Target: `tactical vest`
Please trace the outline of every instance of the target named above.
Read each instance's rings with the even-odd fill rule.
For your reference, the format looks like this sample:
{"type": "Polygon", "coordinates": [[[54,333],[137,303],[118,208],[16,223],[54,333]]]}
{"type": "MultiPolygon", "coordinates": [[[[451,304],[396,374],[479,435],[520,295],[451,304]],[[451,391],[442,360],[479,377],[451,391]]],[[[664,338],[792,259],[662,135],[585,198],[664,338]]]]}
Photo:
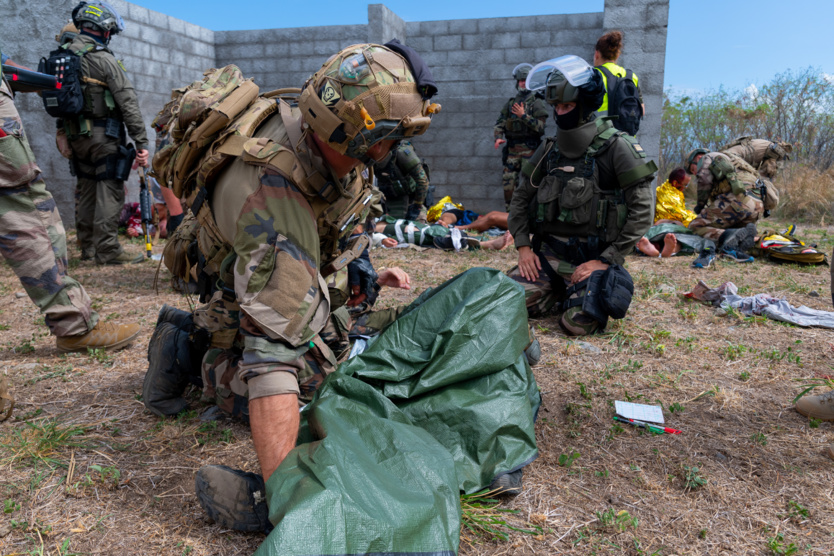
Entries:
{"type": "Polygon", "coordinates": [[[184,264],[182,254],[166,252],[165,260],[174,275],[187,280],[191,278],[208,280],[219,275],[224,261],[232,252],[219,230],[207,200],[220,173],[234,158],[242,158],[246,163],[278,173],[296,186],[307,199],[316,219],[320,241],[321,265],[320,271],[324,277],[342,268],[364,250],[368,243],[367,236],[362,236],[348,246],[345,241],[357,224],[364,222],[376,197],[370,182],[355,171],[342,181],[324,175],[312,166],[306,153],[294,149],[303,142],[299,108],[286,101],[301,91],[297,89],[278,90],[258,96],[258,88],[252,81],[243,79],[236,67],[228,66],[220,70],[210,70],[202,82],[195,82],[187,88],[172,91],[172,100],[158,115],[153,124],[163,133],[170,133],[170,143],[153,157],[153,175],[180,196],[187,196],[190,209],[200,224],[182,228],[190,237],[169,241],[169,245],[197,245],[184,264]],[[289,148],[266,137],[252,137],[260,125],[270,116],[281,117],[289,138],[289,148]],[[186,118],[187,108],[195,112],[186,118]],[[186,275],[182,276],[184,267],[188,267],[186,275]]]}
{"type": "Polygon", "coordinates": [[[605,151],[617,137],[627,135],[611,126],[596,136],[582,157],[570,158],[559,151],[555,140],[548,140],[544,156],[538,161],[539,167],[531,176],[531,183],[537,189],[533,231],[541,234],[546,225],[547,233],[556,236],[581,239],[594,238],[607,245],[616,239],[625,224],[628,211],[622,190],[618,187],[611,189],[601,189],[597,157],[605,151]]]}
{"type": "Polygon", "coordinates": [[[756,170],[741,157],[731,153],[720,153],[722,156],[715,156],[709,166],[709,170],[713,177],[713,186],[710,196],[711,201],[718,195],[732,193],[739,195],[745,194],[748,190],[756,187],[758,176],[756,170]]]}
{"type": "MultiPolygon", "coordinates": [[[[505,136],[508,141],[521,142],[532,140],[538,142],[543,134],[543,132],[536,132],[518,118],[510,117],[511,111],[504,122],[505,136]]],[[[535,117],[533,108],[538,97],[536,93],[529,91],[525,93],[520,93],[510,100],[510,105],[520,102],[524,104],[525,114],[535,117]]]]}

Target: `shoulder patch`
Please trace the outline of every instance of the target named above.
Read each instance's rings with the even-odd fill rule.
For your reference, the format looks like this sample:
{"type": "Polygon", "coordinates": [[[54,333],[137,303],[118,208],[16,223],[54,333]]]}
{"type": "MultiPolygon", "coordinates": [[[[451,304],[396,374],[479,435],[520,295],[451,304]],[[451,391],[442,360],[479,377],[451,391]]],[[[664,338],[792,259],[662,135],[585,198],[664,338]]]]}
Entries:
{"type": "Polygon", "coordinates": [[[122,61],[123,60],[118,60],[117,62],[120,68],[126,73],[127,73],[127,71],[122,61]]]}
{"type": "Polygon", "coordinates": [[[643,153],[644,151],[640,144],[635,142],[635,143],[632,144],[633,148],[639,153],[643,153]]]}

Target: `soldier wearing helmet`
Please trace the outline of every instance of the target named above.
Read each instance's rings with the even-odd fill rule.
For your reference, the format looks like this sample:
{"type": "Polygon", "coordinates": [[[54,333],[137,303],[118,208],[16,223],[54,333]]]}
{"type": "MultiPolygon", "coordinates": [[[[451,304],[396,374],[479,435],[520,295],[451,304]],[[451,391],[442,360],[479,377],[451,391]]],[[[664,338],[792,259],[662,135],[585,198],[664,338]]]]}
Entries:
{"type": "Polygon", "coordinates": [[[71,158],[79,192],[76,210],[76,227],[83,260],[95,259],[96,264],[123,264],[142,261],[142,256],[133,257],[124,252],[117,235],[119,215],[124,204],[124,172],[118,169],[129,168],[133,155],[143,167],[148,161],[148,139],[136,94],[122,63],[116,60],[108,45],[112,36],[124,30],[124,24],[116,9],[106,2],[80,2],[73,11],[72,20],[79,33],[61,47],[82,57],[81,64],[84,110],[76,117],[65,118],[59,122],[58,146],[60,151],[71,158]],[[127,145],[125,127],[135,143],[135,152],[127,145]]]}
{"type": "Polygon", "coordinates": [[[143,390],[146,407],[160,415],[174,415],[187,406],[181,394],[189,379],[190,361],[202,370],[204,397],[216,400],[219,409],[249,421],[262,474],[256,475],[214,465],[201,468],[196,479],[198,500],[210,516],[224,527],[253,531],[269,527],[263,495],[265,482],[295,445],[299,424],[299,404],[308,402],[325,377],[335,369],[336,357],[321,337],[332,328],[336,300],[329,295],[327,279],[350,252],[361,252],[368,243],[346,244],[357,224],[364,223],[378,194],[363,170],[386,156],[396,142],[425,132],[439,106],[428,101],[437,89],[426,66],[415,51],[394,41],[385,46],[367,43],[348,47],[328,59],[306,82],[296,101],[280,100],[279,105],[254,132],[255,139],[281,155],[269,163],[240,155],[200,190],[190,208],[197,218],[187,217],[174,235],[173,241],[199,224],[198,257],[217,261],[217,276],[209,302],[191,314],[164,307],[149,345],[150,363],[143,390]],[[204,338],[209,348],[198,352],[188,338],[204,338]]]}
{"type": "Polygon", "coordinates": [[[497,149],[503,145],[502,156],[503,165],[502,184],[506,206],[508,211],[513,191],[517,186],[522,162],[532,155],[541,142],[541,138],[544,133],[547,116],[547,108],[540,95],[526,89],[526,80],[532,65],[527,63],[521,63],[512,71],[517,94],[509,100],[502,109],[494,128],[494,148],[497,149]]]}
{"type": "Polygon", "coordinates": [[[525,287],[529,315],[536,317],[554,309],[561,314],[560,324],[570,335],[585,335],[604,329],[609,315],[621,319],[630,302],[630,294],[616,294],[600,309],[598,295],[611,295],[607,288],[599,291],[599,279],[607,276],[631,283],[627,273],[620,265],[652,223],[653,201],[650,185],[657,168],[653,161],[647,161],[644,152],[634,138],[614,128],[609,120],[595,118],[605,92],[600,74],[588,66],[584,83],[575,86],[558,69],[552,72],[546,81],[545,100],[553,107],[557,126],[557,136],[547,139],[531,158],[524,163],[520,183],[513,196],[508,223],[519,253],[518,264],[509,274],[525,287]]]}

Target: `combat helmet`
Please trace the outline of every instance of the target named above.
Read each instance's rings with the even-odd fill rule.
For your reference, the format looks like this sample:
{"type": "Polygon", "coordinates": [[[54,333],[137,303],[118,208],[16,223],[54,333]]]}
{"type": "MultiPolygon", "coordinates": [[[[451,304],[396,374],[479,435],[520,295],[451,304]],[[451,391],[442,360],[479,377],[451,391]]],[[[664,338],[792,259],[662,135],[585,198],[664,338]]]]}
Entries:
{"type": "Polygon", "coordinates": [[[320,69],[306,81],[297,103],[309,128],[331,148],[339,153],[369,163],[368,149],[381,140],[398,140],[422,134],[429,128],[432,114],[439,111],[440,105],[432,103],[419,91],[411,65],[405,57],[385,46],[374,44],[361,44],[347,47],[326,61],[320,69]]]}
{"type": "Polygon", "coordinates": [[[690,152],[687,156],[685,165],[685,169],[687,173],[692,174],[690,170],[691,166],[695,161],[693,160],[699,155],[703,155],[709,153],[709,150],[705,148],[696,148],[690,152]]]}
{"type": "Polygon", "coordinates": [[[81,1],[72,11],[72,19],[77,28],[80,30],[86,27],[93,27],[105,33],[109,31],[112,36],[124,31],[124,22],[116,9],[106,1],[88,2],[81,1]]]}
{"type": "Polygon", "coordinates": [[[55,40],[61,45],[67,44],[73,40],[78,34],[78,30],[75,24],[71,21],[70,21],[64,25],[60,31],[55,37],[55,40]]]}
{"type": "Polygon", "coordinates": [[[598,71],[594,71],[590,74],[590,78],[586,83],[579,86],[573,85],[560,70],[555,70],[548,76],[545,88],[545,101],[552,106],[562,103],[576,103],[579,114],[578,121],[583,122],[588,120],[601,105],[605,92],[601,77],[598,71]]]}
{"type": "Polygon", "coordinates": [[[529,74],[531,69],[533,68],[532,64],[526,63],[520,63],[513,69],[512,74],[516,84],[516,88],[519,88],[518,83],[519,81],[526,80],[529,74]]]}

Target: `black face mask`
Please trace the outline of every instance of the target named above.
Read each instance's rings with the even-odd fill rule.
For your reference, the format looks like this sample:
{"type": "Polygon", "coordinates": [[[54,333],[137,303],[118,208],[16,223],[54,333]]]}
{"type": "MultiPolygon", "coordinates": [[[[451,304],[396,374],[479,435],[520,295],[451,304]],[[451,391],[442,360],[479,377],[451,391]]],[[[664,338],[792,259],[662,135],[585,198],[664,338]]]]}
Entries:
{"type": "Polygon", "coordinates": [[[568,130],[576,128],[580,122],[581,111],[577,105],[576,107],[565,114],[561,115],[554,113],[554,116],[557,124],[560,129],[568,130]]]}

